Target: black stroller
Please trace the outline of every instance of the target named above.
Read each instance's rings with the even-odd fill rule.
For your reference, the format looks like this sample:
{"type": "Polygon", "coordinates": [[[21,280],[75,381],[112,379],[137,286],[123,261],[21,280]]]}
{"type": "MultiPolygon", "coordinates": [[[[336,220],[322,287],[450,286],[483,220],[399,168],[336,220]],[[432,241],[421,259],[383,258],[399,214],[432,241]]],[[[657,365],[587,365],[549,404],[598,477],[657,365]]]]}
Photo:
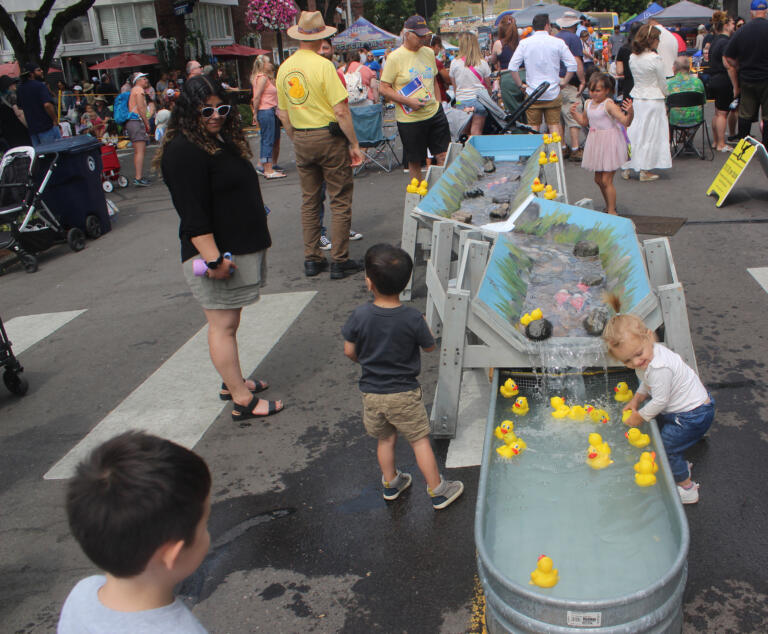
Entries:
{"type": "Polygon", "coordinates": [[[23,368],[13,354],[10,340],[9,342],[1,317],[0,320],[0,367],[5,368],[3,374],[3,381],[8,390],[15,395],[22,396],[27,392],[29,386],[27,380],[22,376],[23,368]]]}
{"type": "Polygon", "coordinates": [[[0,249],[12,250],[28,273],[35,272],[39,266],[35,254],[43,251],[58,243],[67,242],[72,250],[79,251],[85,247],[85,236],[81,228],[73,227],[66,232],[57,218],[41,198],[57,164],[56,158],[46,168],[38,164],[34,147],[20,146],[7,151],[0,162],[0,249]]]}

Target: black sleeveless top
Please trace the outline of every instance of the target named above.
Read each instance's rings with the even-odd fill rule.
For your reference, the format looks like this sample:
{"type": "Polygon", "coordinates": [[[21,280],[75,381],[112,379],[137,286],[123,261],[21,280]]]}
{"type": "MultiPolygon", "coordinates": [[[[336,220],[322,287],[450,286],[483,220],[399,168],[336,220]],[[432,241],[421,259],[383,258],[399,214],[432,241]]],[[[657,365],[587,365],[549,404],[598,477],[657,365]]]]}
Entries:
{"type": "Polygon", "coordinates": [[[510,47],[505,45],[502,49],[501,53],[497,55],[497,61],[499,65],[500,70],[507,70],[510,61],[514,53],[514,49],[510,47]]]}

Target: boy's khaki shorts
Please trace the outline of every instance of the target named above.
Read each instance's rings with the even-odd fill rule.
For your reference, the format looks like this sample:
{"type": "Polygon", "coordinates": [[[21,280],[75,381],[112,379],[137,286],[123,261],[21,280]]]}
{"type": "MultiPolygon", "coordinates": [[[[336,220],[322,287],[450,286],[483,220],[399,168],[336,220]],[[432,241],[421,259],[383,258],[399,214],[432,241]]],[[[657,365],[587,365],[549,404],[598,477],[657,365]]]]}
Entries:
{"type": "Polygon", "coordinates": [[[390,394],[363,393],[363,423],[368,434],[376,439],[387,439],[395,433],[399,433],[411,444],[430,434],[430,425],[422,399],[422,391],[420,387],[413,390],[390,394]]]}

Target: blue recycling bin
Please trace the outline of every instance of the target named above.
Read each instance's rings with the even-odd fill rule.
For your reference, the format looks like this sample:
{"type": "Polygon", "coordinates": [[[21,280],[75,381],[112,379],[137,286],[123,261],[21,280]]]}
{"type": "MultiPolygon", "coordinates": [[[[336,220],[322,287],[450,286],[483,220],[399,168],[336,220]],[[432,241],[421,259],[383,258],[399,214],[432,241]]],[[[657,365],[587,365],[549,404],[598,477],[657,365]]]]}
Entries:
{"type": "Polygon", "coordinates": [[[65,229],[76,227],[82,230],[90,237],[97,237],[111,229],[105,196],[101,182],[102,163],[101,156],[101,143],[96,139],[86,134],[62,139],[35,148],[37,155],[40,160],[37,172],[39,177],[43,177],[51,162],[56,161],[50,180],[41,198],[60,221],[65,229]]]}

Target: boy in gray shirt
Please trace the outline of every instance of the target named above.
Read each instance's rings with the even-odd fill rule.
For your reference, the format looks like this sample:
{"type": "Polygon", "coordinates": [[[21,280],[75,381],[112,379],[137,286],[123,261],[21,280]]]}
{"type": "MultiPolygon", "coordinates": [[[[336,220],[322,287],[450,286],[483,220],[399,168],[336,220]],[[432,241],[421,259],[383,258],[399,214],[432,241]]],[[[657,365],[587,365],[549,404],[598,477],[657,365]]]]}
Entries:
{"type": "Polygon", "coordinates": [[[71,531],[87,556],[107,574],[87,577],[76,584],[64,603],[58,625],[58,634],[205,634],[206,630],[173,592],[174,586],[193,573],[204,559],[210,544],[207,524],[210,512],[210,474],[206,463],[195,453],[174,443],[145,433],[132,431],[117,436],[98,447],[80,464],[68,488],[66,506],[71,531]]]}
{"type": "Polygon", "coordinates": [[[398,297],[410,278],[413,262],[405,250],[386,244],[378,244],[371,247],[365,255],[366,286],[373,294],[375,300],[356,309],[342,328],[345,355],[362,366],[359,387],[363,395],[363,423],[368,434],[378,439],[377,456],[382,473],[383,497],[387,500],[395,500],[412,482],[411,474],[398,471],[395,465],[395,448],[398,434],[403,435],[413,449],[419,468],[427,483],[427,491],[435,509],[445,508],[461,495],[464,487],[460,481],[448,481],[441,478],[429,437],[430,427],[417,377],[420,372],[420,348],[427,352],[434,350],[435,342],[425,321],[417,310],[402,305],[398,297]]]}

